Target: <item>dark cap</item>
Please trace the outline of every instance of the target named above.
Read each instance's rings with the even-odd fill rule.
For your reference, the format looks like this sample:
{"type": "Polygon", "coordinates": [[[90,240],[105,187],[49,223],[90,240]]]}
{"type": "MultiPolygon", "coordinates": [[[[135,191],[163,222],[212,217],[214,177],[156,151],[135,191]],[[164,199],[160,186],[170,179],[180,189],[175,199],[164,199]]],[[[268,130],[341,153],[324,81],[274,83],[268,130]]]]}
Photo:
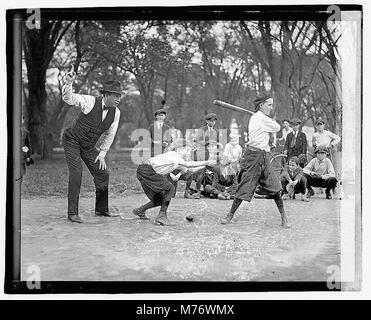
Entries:
{"type": "Polygon", "coordinates": [[[267,100],[271,98],[273,98],[269,95],[265,94],[260,96],[259,97],[258,95],[254,101],[255,111],[258,111],[261,104],[265,102],[267,100]]]}
{"type": "Polygon", "coordinates": [[[321,124],[325,124],[325,122],[321,119],[317,119],[315,123],[315,125],[321,124]]]}
{"type": "Polygon", "coordinates": [[[292,119],[291,118],[290,123],[293,125],[297,125],[302,123],[302,121],[300,119],[296,118],[292,119]]]}
{"type": "Polygon", "coordinates": [[[109,93],[114,93],[123,95],[124,93],[122,90],[120,82],[115,80],[112,80],[105,82],[102,89],[100,89],[100,92],[103,94],[108,92],[109,93]]]}
{"type": "Polygon", "coordinates": [[[205,120],[217,120],[217,115],[214,113],[210,113],[205,116],[205,120]]]}
{"type": "Polygon", "coordinates": [[[167,113],[165,109],[159,109],[155,111],[154,116],[155,116],[159,114],[163,114],[167,115],[167,113]]]}
{"type": "Polygon", "coordinates": [[[320,153],[324,153],[328,154],[328,148],[324,147],[319,147],[315,149],[314,152],[315,154],[320,153]]]}

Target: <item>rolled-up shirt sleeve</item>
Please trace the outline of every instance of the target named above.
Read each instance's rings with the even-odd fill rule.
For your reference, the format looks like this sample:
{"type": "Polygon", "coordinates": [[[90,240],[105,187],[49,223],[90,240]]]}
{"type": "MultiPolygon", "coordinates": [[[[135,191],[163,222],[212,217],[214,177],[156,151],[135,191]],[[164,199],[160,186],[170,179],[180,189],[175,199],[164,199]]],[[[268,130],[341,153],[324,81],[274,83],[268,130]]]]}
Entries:
{"type": "Polygon", "coordinates": [[[336,146],[341,140],[340,136],[337,135],[337,134],[330,132],[329,137],[330,135],[331,140],[331,144],[334,146],[336,146]]]}
{"type": "Polygon", "coordinates": [[[313,172],[315,158],[313,158],[303,169],[303,173],[309,175],[313,172]]]}
{"type": "Polygon", "coordinates": [[[116,134],[120,117],[120,110],[116,108],[114,120],[110,127],[104,134],[100,148],[100,154],[105,156],[109,149],[113,141],[116,134]]]}
{"type": "Polygon", "coordinates": [[[84,114],[86,114],[90,112],[94,106],[95,102],[95,97],[93,96],[88,95],[84,95],[73,93],[72,87],[72,83],[66,81],[62,89],[62,97],[63,101],[67,103],[69,105],[79,107],[84,114]]]}
{"type": "Polygon", "coordinates": [[[326,172],[323,176],[323,179],[327,180],[327,179],[335,177],[335,171],[332,163],[331,160],[327,159],[327,174],[326,172]]]}

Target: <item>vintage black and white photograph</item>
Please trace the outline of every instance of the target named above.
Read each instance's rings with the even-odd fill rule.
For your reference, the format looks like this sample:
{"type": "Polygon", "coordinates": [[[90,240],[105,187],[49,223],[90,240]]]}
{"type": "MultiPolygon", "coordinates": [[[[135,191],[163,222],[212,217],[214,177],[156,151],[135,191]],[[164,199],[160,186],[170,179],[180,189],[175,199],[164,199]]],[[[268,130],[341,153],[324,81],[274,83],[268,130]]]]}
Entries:
{"type": "Polygon", "coordinates": [[[7,279],[10,291],[52,290],[62,283],[108,283],[125,284],[121,292],[164,292],[161,283],[169,284],[172,292],[183,292],[181,287],[171,286],[180,282],[187,287],[187,292],[208,291],[208,283],[229,285],[226,291],[248,291],[261,288],[285,290],[285,285],[306,283],[321,290],[361,290],[361,262],[361,170],[362,92],[361,81],[362,5],[316,6],[175,7],[22,9],[7,11],[7,51],[8,71],[14,74],[8,85],[8,119],[14,124],[8,131],[12,138],[9,180],[7,222],[7,279]],[[137,290],[129,283],[138,283],[137,290]]]}

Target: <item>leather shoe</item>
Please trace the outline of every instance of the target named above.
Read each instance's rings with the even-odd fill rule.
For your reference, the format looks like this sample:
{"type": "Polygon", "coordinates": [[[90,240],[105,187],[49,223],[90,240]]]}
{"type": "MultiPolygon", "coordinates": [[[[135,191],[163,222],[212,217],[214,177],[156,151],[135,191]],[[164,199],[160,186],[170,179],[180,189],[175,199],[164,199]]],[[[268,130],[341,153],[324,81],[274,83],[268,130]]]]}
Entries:
{"type": "Polygon", "coordinates": [[[115,214],[108,212],[97,212],[96,210],[95,215],[98,216],[111,217],[115,217],[119,216],[119,214],[115,214]]]}
{"type": "Polygon", "coordinates": [[[197,192],[191,196],[195,199],[200,199],[201,197],[201,192],[197,192]]]}
{"type": "Polygon", "coordinates": [[[326,191],[326,199],[332,199],[332,197],[330,193],[330,191],[326,191]]]}
{"type": "Polygon", "coordinates": [[[140,218],[140,219],[145,220],[149,220],[149,219],[145,214],[145,212],[140,210],[139,208],[134,208],[136,209],[133,209],[132,213],[140,218]]]}
{"type": "Polygon", "coordinates": [[[158,215],[155,219],[155,223],[159,225],[166,226],[171,226],[171,224],[168,218],[167,217],[167,213],[163,211],[160,211],[158,215]]]}
{"type": "Polygon", "coordinates": [[[313,189],[311,187],[309,190],[308,188],[307,196],[306,194],[307,198],[309,198],[315,195],[315,193],[313,189]]]}
{"type": "Polygon", "coordinates": [[[227,198],[222,194],[218,194],[218,199],[221,200],[227,200],[227,198]]]}
{"type": "Polygon", "coordinates": [[[83,223],[83,222],[79,216],[75,214],[76,215],[68,215],[68,220],[70,220],[72,222],[79,223],[83,223]]]}
{"type": "Polygon", "coordinates": [[[184,198],[190,199],[194,199],[194,198],[189,192],[185,192],[184,194],[184,198]]]}
{"type": "Polygon", "coordinates": [[[233,215],[230,211],[225,217],[221,219],[220,223],[223,224],[227,224],[231,223],[232,218],[233,220],[234,213],[233,215]]]}

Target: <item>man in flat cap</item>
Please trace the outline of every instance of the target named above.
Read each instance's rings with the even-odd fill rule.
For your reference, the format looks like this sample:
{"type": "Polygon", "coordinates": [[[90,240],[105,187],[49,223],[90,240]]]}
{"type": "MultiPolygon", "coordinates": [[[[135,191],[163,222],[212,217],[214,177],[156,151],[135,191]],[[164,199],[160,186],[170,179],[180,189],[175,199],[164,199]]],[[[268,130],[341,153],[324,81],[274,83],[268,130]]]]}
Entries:
{"type": "Polygon", "coordinates": [[[312,187],[319,187],[326,188],[326,199],[332,199],[331,191],[335,192],[334,191],[338,181],[335,177],[335,173],[333,165],[330,159],[327,158],[328,153],[328,149],[324,147],[320,147],[315,150],[316,157],[311,160],[304,168],[303,171],[307,180],[307,190],[308,188],[307,199],[315,194],[312,187]]]}
{"type": "Polygon", "coordinates": [[[72,69],[66,76],[64,86],[62,92],[62,98],[67,104],[81,108],[81,112],[71,128],[68,129],[64,132],[63,139],[64,150],[69,172],[68,195],[68,219],[73,222],[79,223],[83,222],[79,216],[78,208],[82,174],[82,160],[86,165],[93,177],[96,190],[95,214],[99,216],[105,216],[107,217],[114,216],[109,213],[108,206],[108,194],[109,172],[106,165],[105,157],[114,139],[118,126],[120,115],[120,111],[117,107],[123,94],[120,82],[114,80],[106,82],[100,91],[103,96],[97,97],[72,93],[72,86],[77,74],[72,69]],[[103,134],[102,144],[96,149],[96,143],[103,134]]]}
{"type": "Polygon", "coordinates": [[[205,117],[206,125],[198,129],[196,138],[197,146],[199,149],[197,155],[198,158],[206,158],[201,160],[208,160],[210,155],[209,148],[217,144],[219,131],[216,126],[217,117],[215,113],[208,113],[205,117]]]}
{"type": "Polygon", "coordinates": [[[170,128],[165,122],[166,117],[167,113],[163,107],[166,102],[163,99],[161,102],[162,107],[154,112],[155,121],[151,124],[149,128],[151,140],[151,157],[158,155],[163,153],[165,149],[171,142],[171,135],[170,128]]]}
{"type": "MultiPolygon", "coordinates": [[[[205,117],[206,125],[201,127],[197,131],[196,139],[196,143],[197,149],[194,156],[195,160],[208,160],[216,156],[217,147],[219,139],[219,131],[216,127],[217,115],[214,113],[208,113],[205,117]]],[[[186,184],[185,197],[199,199],[201,196],[201,185],[205,184],[204,182],[210,177],[211,173],[206,169],[196,173],[188,180],[186,184]],[[190,195],[189,191],[191,184],[192,180],[196,180],[196,194],[190,195]]]]}
{"type": "Polygon", "coordinates": [[[274,200],[281,215],[281,225],[285,228],[290,228],[287,215],[285,211],[281,195],[282,186],[278,178],[271,167],[269,154],[270,150],[269,141],[272,134],[280,131],[280,125],[273,119],[269,117],[273,110],[273,98],[267,95],[260,96],[254,101],[255,107],[255,113],[251,116],[248,127],[249,133],[249,140],[243,156],[241,160],[241,169],[237,177],[237,185],[232,206],[228,214],[221,221],[222,224],[227,224],[231,222],[236,211],[244,200],[250,202],[253,197],[255,191],[260,185],[260,193],[268,196],[274,200]]]}
{"type": "Polygon", "coordinates": [[[295,156],[300,159],[300,167],[304,167],[307,161],[307,156],[306,158],[307,150],[307,139],[305,133],[299,130],[301,122],[302,121],[297,118],[290,120],[293,131],[288,134],[286,140],[284,147],[284,154],[287,154],[287,160],[295,156]]]}

